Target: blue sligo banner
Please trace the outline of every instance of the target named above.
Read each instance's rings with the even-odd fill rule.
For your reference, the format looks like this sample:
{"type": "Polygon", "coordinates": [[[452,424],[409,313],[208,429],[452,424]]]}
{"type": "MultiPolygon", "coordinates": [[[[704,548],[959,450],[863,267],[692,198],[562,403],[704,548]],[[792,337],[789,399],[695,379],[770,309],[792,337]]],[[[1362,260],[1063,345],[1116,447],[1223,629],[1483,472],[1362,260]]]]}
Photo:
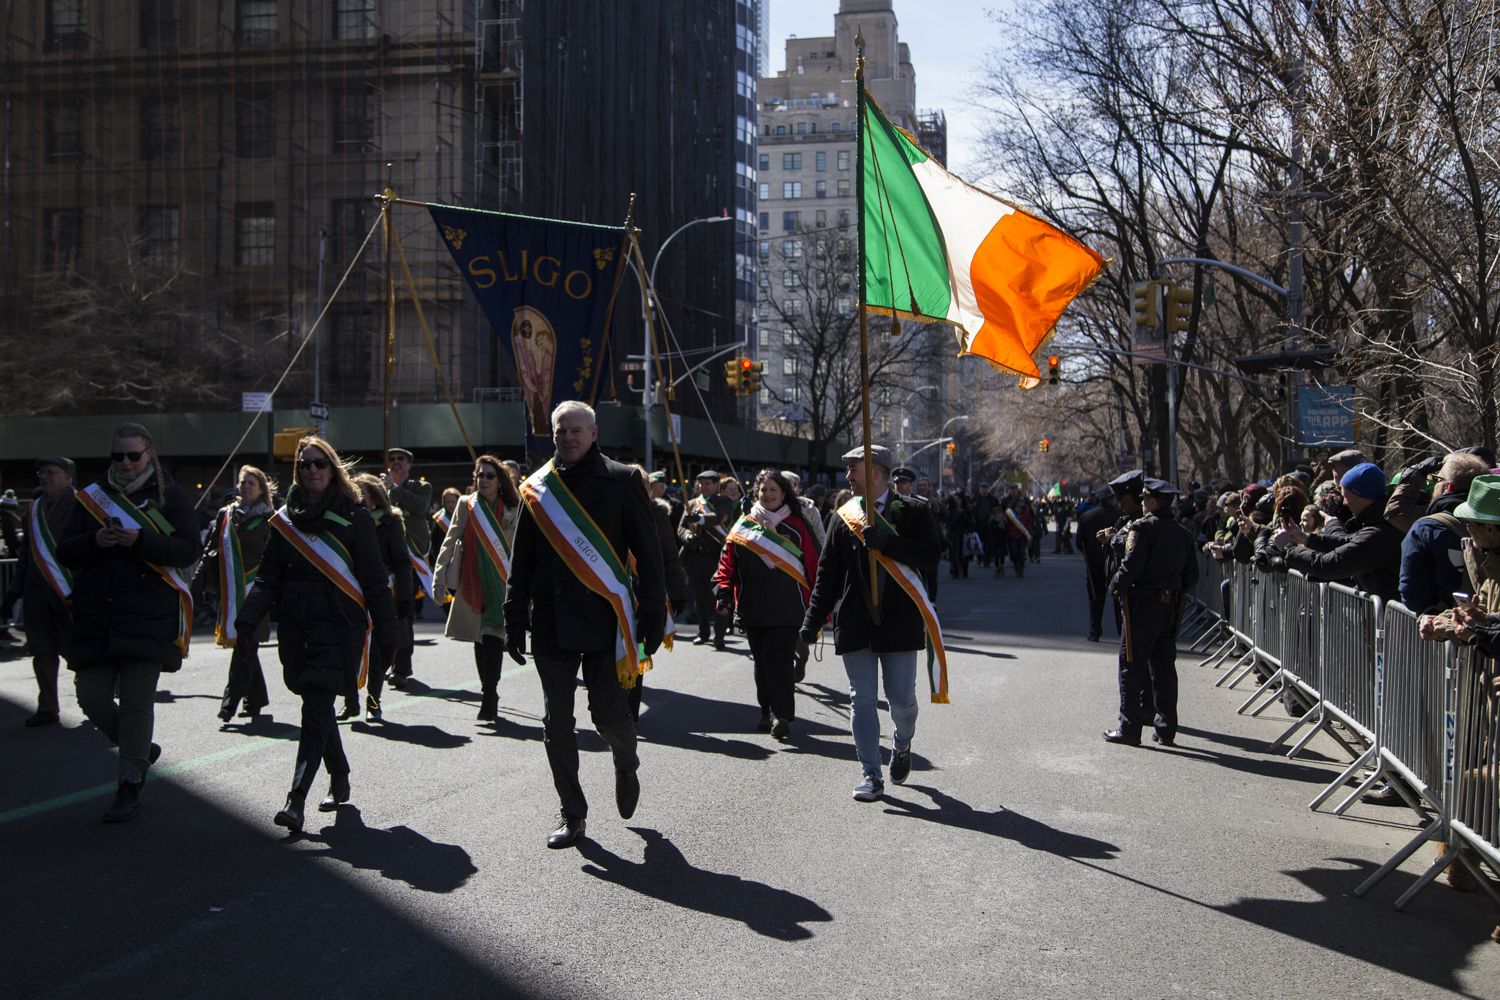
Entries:
{"type": "Polygon", "coordinates": [[[550,412],[560,402],[576,399],[593,405],[606,361],[608,308],[622,263],[624,228],[572,223],[429,204],[430,215],[500,340],[515,361],[529,423],[527,453],[543,457],[552,455],[550,412]]]}

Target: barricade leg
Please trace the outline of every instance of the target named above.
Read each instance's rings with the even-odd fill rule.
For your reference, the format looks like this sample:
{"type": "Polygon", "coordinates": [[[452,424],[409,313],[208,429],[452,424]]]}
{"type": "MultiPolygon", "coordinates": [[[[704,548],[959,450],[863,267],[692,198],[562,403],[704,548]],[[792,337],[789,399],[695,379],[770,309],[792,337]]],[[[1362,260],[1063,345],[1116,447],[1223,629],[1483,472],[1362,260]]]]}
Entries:
{"type": "Polygon", "coordinates": [[[1316,810],[1330,798],[1337,790],[1345,785],[1361,767],[1366,766],[1379,751],[1372,747],[1353,762],[1308,805],[1311,810],[1316,810]]]}
{"type": "Polygon", "coordinates": [[[1385,877],[1402,864],[1427,841],[1440,839],[1443,822],[1441,816],[1423,829],[1384,864],[1372,874],[1353,891],[1357,897],[1362,897],[1385,877]]]}
{"type": "Polygon", "coordinates": [[[1211,667],[1216,669],[1238,646],[1238,638],[1231,633],[1228,637],[1217,649],[1198,664],[1199,667],[1211,667]]]}
{"type": "Polygon", "coordinates": [[[1257,693],[1275,684],[1275,688],[1271,697],[1264,700],[1250,713],[1252,717],[1258,717],[1266,708],[1275,703],[1287,686],[1283,668],[1279,670],[1263,684],[1257,693]]]}
{"type": "Polygon", "coordinates": [[[1190,647],[1190,652],[1201,653],[1211,645],[1215,639],[1222,635],[1223,623],[1217,616],[1210,613],[1211,620],[1209,624],[1193,643],[1190,647]]]}
{"type": "Polygon", "coordinates": [[[1428,868],[1419,879],[1400,896],[1395,902],[1395,907],[1399,910],[1403,909],[1417,894],[1429,884],[1459,856],[1459,852],[1457,848],[1450,845],[1449,850],[1428,868]]]}
{"type": "Polygon", "coordinates": [[[1256,664],[1256,651],[1252,644],[1235,663],[1215,685],[1217,687],[1226,687],[1233,689],[1247,675],[1252,672],[1256,664]]]}
{"type": "Polygon", "coordinates": [[[1269,750],[1276,750],[1283,746],[1299,729],[1313,720],[1315,716],[1319,716],[1309,733],[1304,735],[1302,740],[1288,752],[1288,757],[1293,757],[1303,749],[1313,736],[1325,726],[1327,721],[1321,714],[1322,708],[1321,704],[1315,704],[1308,712],[1294,722],[1271,743],[1269,750]]]}

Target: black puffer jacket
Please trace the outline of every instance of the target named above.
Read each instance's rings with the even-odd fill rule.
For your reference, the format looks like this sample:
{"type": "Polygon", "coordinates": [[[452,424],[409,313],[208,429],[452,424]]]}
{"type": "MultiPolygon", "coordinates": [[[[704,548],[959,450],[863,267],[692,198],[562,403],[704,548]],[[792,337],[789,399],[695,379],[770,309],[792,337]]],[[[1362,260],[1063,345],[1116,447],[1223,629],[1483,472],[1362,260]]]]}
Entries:
{"type": "Polygon", "coordinates": [[[398,614],[403,613],[410,615],[413,610],[415,587],[415,575],[407,545],[407,534],[401,518],[394,514],[385,514],[376,523],[377,540],[398,614]]]}
{"type": "Polygon", "coordinates": [[[186,571],[200,556],[198,518],[187,492],[167,478],[159,488],[155,479],[127,498],[163,531],[141,530],[134,546],[101,548],[94,537],[102,526],[81,502],[75,508],[57,548],[59,561],[74,572],[73,629],[68,666],[77,670],[119,659],[151,662],[167,672],[179,670],[184,653],[178,648],[181,609],[179,593],[150,564],[186,571]]]}
{"type": "MultiPolygon", "coordinates": [[[[343,693],[359,673],[366,632],[366,614],[273,526],[255,581],[240,612],[236,628],[248,635],[273,607],[277,608],[278,648],[288,688],[298,694],[307,686],[343,693]]],[[[373,520],[365,509],[341,494],[333,503],[323,523],[322,536],[339,542],[352,558],[353,569],[375,628],[375,643],[394,648],[397,638],[392,595],[373,520]]]]}
{"type": "Polygon", "coordinates": [[[1285,564],[1318,580],[1351,583],[1359,589],[1389,600],[1399,600],[1399,575],[1403,535],[1382,518],[1383,501],[1376,501],[1359,515],[1351,517],[1337,534],[1326,532],[1309,535],[1306,545],[1290,547],[1285,554],[1285,564]]]}

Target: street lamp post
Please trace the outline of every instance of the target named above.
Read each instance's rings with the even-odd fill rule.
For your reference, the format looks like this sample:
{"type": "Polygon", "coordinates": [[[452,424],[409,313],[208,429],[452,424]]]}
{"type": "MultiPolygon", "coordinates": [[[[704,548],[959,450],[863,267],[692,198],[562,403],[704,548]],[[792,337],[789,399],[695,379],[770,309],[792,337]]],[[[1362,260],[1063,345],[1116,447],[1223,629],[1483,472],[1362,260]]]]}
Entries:
{"type": "MultiPolygon", "coordinates": [[[[954,423],[958,421],[966,421],[971,419],[971,415],[958,415],[948,419],[944,424],[939,433],[939,437],[946,435],[949,427],[954,423]]],[[[958,474],[955,471],[955,479],[958,474]]]]}
{"type": "Polygon", "coordinates": [[[903,414],[901,420],[901,430],[897,452],[898,456],[904,451],[906,439],[907,419],[904,413],[906,407],[913,397],[928,390],[940,391],[940,387],[936,385],[924,385],[908,392],[902,403],[903,414]]]}
{"type": "Polygon", "coordinates": [[[690,220],[677,228],[662,242],[653,258],[648,284],[642,303],[642,313],[644,341],[644,367],[643,410],[645,417],[645,439],[643,451],[643,465],[648,474],[653,470],[654,461],[651,419],[654,405],[654,381],[652,324],[647,311],[660,312],[660,303],[656,295],[656,271],[663,251],[682,232],[694,225],[733,221],[727,213],[720,216],[706,217],[690,220]]]}

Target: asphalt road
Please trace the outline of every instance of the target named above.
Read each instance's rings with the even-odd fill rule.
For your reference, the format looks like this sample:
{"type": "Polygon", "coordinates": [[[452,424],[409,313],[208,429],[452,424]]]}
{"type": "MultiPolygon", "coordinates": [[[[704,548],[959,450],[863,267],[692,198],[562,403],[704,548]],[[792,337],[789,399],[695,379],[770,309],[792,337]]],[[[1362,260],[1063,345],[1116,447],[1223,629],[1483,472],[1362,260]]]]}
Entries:
{"type": "Polygon", "coordinates": [[[792,997],[1500,997],[1500,946],[1487,938],[1498,917],[1482,896],[1431,886],[1402,914],[1390,904],[1420,869],[1414,860],[1362,900],[1351,890],[1416,828],[1408,811],[1359,805],[1344,819],[1310,812],[1305,805],[1345,760],[1323,736],[1296,762],[1262,752],[1284,723],[1276,711],[1254,720],[1233,713],[1244,694],[1212,689],[1213,674],[1182,657],[1182,746],[1174,751],[1106,746],[1099,733],[1114,722],[1114,647],[1086,642],[1081,563],[1049,555],[1024,578],[942,580],[938,602],[951,651],[952,705],[921,705],[911,781],[872,805],[850,800],[858,772],[847,730],[847,684],[831,649],[809,667],[794,741],[785,747],[756,732],[751,671],[742,640],[724,654],[682,644],[649,676],[642,719],[642,805],[629,823],[614,815],[609,756],[592,732],[584,740],[583,780],[594,808],[581,850],[547,851],[556,805],[540,740],[540,689],[530,669],[506,665],[499,725],[479,724],[471,652],[428,625],[416,658],[420,687],[387,697],[386,724],[352,726],[353,802],[332,815],[309,811],[307,834],[290,838],[270,823],[290,781],[297,717],[295,700],[275,683],[271,719],[220,728],[214,714],[228,656],[200,639],[183,671],[163,678],[155,737],[165,748],[134,823],[101,825],[114,777],[113,753],[66,696],[63,726],[24,730],[34,692],[27,661],[0,662],[0,856],[5,894],[0,996],[617,998],[792,997]]]}

